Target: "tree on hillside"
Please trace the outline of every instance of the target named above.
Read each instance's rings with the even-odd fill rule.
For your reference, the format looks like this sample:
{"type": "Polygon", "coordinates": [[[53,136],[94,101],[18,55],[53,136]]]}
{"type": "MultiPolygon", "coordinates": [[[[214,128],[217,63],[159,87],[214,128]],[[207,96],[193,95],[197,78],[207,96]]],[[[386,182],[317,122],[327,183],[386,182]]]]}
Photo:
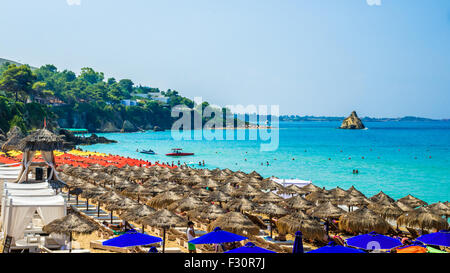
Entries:
{"type": "Polygon", "coordinates": [[[8,66],[8,69],[3,72],[0,81],[0,89],[7,91],[5,92],[10,92],[15,94],[15,99],[17,102],[19,98],[19,94],[23,94],[24,96],[28,95],[31,91],[33,82],[35,78],[29,66],[24,65],[18,66],[12,64],[8,66]]]}
{"type": "Polygon", "coordinates": [[[91,84],[94,84],[100,82],[104,80],[104,76],[103,72],[97,72],[95,71],[91,68],[85,67],[84,69],[83,67],[79,77],[80,79],[85,81],[91,84]]]}

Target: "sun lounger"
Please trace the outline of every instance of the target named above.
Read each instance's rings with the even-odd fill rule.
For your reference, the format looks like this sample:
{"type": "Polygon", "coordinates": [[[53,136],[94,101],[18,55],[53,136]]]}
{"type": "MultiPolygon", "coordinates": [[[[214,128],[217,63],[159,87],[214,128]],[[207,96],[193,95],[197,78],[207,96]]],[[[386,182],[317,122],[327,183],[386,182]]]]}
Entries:
{"type": "Polygon", "coordinates": [[[272,243],[280,245],[293,245],[294,243],[295,242],[291,240],[281,241],[277,241],[272,238],[271,238],[268,236],[257,236],[260,237],[266,241],[272,243]]]}

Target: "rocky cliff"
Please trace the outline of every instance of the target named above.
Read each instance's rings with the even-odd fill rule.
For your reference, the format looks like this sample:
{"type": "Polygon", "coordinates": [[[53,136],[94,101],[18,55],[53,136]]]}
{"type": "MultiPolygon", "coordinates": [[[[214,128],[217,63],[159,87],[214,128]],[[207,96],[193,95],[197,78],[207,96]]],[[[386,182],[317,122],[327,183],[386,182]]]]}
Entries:
{"type": "Polygon", "coordinates": [[[350,116],[345,119],[340,127],[342,129],[364,129],[365,127],[361,120],[358,117],[355,111],[353,111],[350,115],[350,116]]]}

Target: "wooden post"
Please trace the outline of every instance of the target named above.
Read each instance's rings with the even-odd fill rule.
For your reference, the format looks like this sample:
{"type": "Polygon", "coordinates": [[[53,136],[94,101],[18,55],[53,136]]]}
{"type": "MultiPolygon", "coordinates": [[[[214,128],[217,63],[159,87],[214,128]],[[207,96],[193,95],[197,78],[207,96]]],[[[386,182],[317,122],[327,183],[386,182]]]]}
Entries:
{"type": "Polygon", "coordinates": [[[70,243],[69,253],[73,252],[72,251],[72,232],[70,232],[69,235],[69,245],[70,243]]]}
{"type": "Polygon", "coordinates": [[[270,215],[269,214],[270,222],[270,237],[273,238],[272,236],[273,234],[272,220],[272,216],[270,215]]]}
{"type": "Polygon", "coordinates": [[[144,229],[145,227],[144,223],[143,225],[142,223],[142,233],[145,233],[144,229]]]}
{"type": "Polygon", "coordinates": [[[165,253],[165,247],[166,233],[166,229],[164,226],[163,231],[163,249],[162,253],[165,253]]]}
{"type": "Polygon", "coordinates": [[[97,212],[97,217],[100,217],[100,203],[98,200],[97,205],[98,205],[97,212]]]}
{"type": "Polygon", "coordinates": [[[113,210],[111,210],[110,217],[111,224],[113,224],[113,210]]]}
{"type": "Polygon", "coordinates": [[[86,211],[90,210],[89,209],[89,205],[88,200],[89,200],[87,197],[86,202],[86,211]]]}

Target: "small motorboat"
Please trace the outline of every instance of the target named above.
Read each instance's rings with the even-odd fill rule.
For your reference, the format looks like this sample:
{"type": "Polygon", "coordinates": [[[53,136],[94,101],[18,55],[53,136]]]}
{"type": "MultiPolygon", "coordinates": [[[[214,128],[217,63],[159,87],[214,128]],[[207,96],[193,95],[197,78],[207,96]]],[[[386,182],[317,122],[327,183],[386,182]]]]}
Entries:
{"type": "Polygon", "coordinates": [[[149,150],[145,150],[139,151],[140,153],[153,155],[156,154],[152,149],[147,149],[149,150]]]}
{"type": "Polygon", "coordinates": [[[172,151],[174,152],[166,154],[166,156],[191,156],[195,154],[193,153],[188,153],[182,152],[182,149],[180,148],[173,148],[172,151]]]}

